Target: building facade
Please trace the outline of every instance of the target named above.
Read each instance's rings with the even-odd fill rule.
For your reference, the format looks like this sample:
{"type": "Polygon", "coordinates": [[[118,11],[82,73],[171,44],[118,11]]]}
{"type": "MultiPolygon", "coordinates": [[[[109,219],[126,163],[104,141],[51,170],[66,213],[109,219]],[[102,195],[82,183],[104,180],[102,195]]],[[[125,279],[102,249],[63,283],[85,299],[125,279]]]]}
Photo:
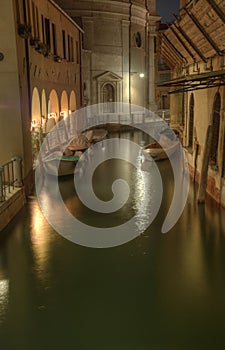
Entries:
{"type": "Polygon", "coordinates": [[[31,136],[31,128],[45,127],[48,119],[53,119],[56,123],[59,118],[66,117],[70,110],[79,109],[82,105],[81,55],[82,31],[78,25],[52,0],[8,0],[1,3],[0,21],[1,25],[0,36],[1,45],[0,50],[0,118],[1,122],[0,137],[0,165],[10,161],[12,157],[17,156],[22,159],[22,181],[27,194],[33,184],[33,165],[31,136]]]}
{"type": "MultiPolygon", "coordinates": [[[[181,1],[180,16],[168,28],[161,37],[161,52],[165,60],[173,70],[173,79],[165,82],[160,85],[170,89],[171,99],[171,126],[179,130],[189,163],[191,175],[199,184],[201,189],[206,182],[206,191],[218,202],[225,206],[225,87],[225,42],[224,38],[225,28],[225,1],[197,0],[199,1],[181,1]]],[[[201,197],[199,190],[199,201],[201,197]]]]}
{"type": "Polygon", "coordinates": [[[31,140],[30,130],[32,120],[40,124],[51,114],[58,120],[60,114],[67,115],[69,110],[75,110],[81,107],[82,103],[81,80],[81,31],[78,25],[73,21],[52,1],[36,1],[32,0],[23,1],[14,0],[5,2],[0,15],[2,24],[1,33],[1,50],[3,58],[0,63],[1,85],[1,119],[0,158],[2,163],[10,159],[15,155],[22,157],[24,164],[24,179],[28,176],[32,168],[31,148],[30,144],[31,140]]]}
{"type": "Polygon", "coordinates": [[[68,14],[80,24],[84,30],[83,45],[83,66],[84,94],[85,104],[99,104],[104,103],[104,105],[99,105],[99,113],[110,113],[117,112],[109,102],[121,102],[134,104],[156,110],[155,95],[155,48],[156,22],[159,18],[156,14],[156,9],[155,0],[146,1],[142,0],[135,0],[112,1],[106,0],[96,1],[84,0],[80,1],[64,0],[57,0],[57,2],[68,14]]]}

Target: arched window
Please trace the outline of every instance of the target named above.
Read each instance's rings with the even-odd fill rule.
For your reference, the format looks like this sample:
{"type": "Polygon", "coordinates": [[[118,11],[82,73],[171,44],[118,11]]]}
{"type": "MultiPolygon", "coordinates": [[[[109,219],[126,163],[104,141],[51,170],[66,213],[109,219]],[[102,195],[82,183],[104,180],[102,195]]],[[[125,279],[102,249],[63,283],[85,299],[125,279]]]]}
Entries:
{"type": "Polygon", "coordinates": [[[108,83],[103,86],[103,95],[104,111],[105,113],[110,112],[108,113],[113,113],[114,111],[114,106],[113,102],[115,102],[115,89],[113,85],[109,83],[108,83]]]}
{"type": "Polygon", "coordinates": [[[194,96],[192,92],[190,99],[189,110],[189,134],[188,143],[188,147],[193,147],[193,143],[194,129],[194,96]]]}
{"type": "Polygon", "coordinates": [[[223,151],[223,165],[222,172],[222,176],[225,177],[225,134],[224,132],[224,136],[223,151]]]}
{"type": "Polygon", "coordinates": [[[218,92],[215,96],[214,100],[213,109],[212,131],[212,138],[210,156],[210,162],[212,165],[216,165],[217,164],[217,160],[218,146],[219,140],[220,120],[220,114],[221,102],[221,98],[219,93],[218,92]]]}

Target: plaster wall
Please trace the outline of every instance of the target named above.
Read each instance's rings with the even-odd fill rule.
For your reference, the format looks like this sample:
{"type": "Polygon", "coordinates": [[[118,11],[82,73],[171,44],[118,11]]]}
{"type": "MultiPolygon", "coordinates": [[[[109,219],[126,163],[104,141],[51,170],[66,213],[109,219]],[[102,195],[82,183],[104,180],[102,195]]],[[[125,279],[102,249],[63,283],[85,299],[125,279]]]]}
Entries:
{"type": "Polygon", "coordinates": [[[0,63],[0,139],[0,165],[11,159],[14,155],[23,156],[22,128],[21,119],[21,113],[20,90],[18,71],[17,52],[15,33],[14,14],[13,2],[10,0],[9,1],[5,1],[1,4],[0,19],[0,33],[1,51],[4,55],[4,59],[0,63]]]}

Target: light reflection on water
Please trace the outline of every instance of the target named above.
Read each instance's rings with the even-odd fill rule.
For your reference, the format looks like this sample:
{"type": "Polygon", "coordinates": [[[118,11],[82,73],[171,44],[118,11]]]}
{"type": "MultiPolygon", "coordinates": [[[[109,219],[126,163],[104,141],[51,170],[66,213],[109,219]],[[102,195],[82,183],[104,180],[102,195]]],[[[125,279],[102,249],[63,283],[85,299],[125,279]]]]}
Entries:
{"type": "Polygon", "coordinates": [[[8,301],[9,287],[9,280],[5,279],[6,280],[2,279],[4,280],[0,280],[0,325],[3,322],[7,312],[8,301]]]}
{"type": "MultiPolygon", "coordinates": [[[[106,350],[148,350],[180,350],[223,349],[225,342],[224,328],[225,300],[225,211],[208,198],[206,205],[197,205],[195,189],[192,187],[182,216],[172,230],[165,235],[161,234],[161,227],[170,206],[174,188],[171,168],[167,161],[157,163],[163,179],[163,199],[159,214],[149,228],[138,238],[122,246],[110,249],[94,249],[81,247],[66,240],[57,234],[48,224],[42,215],[35,198],[30,198],[27,204],[13,221],[2,233],[0,252],[0,328],[1,349],[8,350],[70,349],[87,350],[93,349],[106,350]]],[[[104,228],[111,224],[115,225],[129,219],[139,206],[145,195],[139,171],[121,161],[114,161],[101,165],[96,172],[93,182],[97,194],[104,199],[110,198],[110,183],[120,174],[130,184],[132,195],[126,205],[118,212],[104,217],[85,208],[79,201],[73,188],[73,178],[62,178],[60,182],[61,192],[70,211],[75,212],[77,217],[90,224],[101,224],[104,228]],[[108,191],[98,184],[103,181],[108,176],[108,191]]],[[[143,175],[149,182],[149,192],[154,190],[147,172],[143,175]]],[[[143,140],[139,132],[138,141],[143,140]]],[[[146,211],[141,219],[145,220],[146,211]]]]}

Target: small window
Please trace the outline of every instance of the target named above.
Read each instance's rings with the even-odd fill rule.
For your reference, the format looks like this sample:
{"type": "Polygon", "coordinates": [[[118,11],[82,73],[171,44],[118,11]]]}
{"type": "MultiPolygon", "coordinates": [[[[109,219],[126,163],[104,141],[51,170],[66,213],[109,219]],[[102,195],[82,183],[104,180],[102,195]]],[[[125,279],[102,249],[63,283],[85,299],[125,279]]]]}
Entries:
{"type": "Polygon", "coordinates": [[[51,48],[50,37],[50,23],[49,19],[45,18],[45,36],[46,42],[45,42],[49,49],[51,48]]]}
{"type": "Polygon", "coordinates": [[[79,45],[78,41],[76,41],[76,61],[78,65],[80,62],[80,58],[79,45]]]}
{"type": "Polygon", "coordinates": [[[39,40],[39,33],[40,35],[39,30],[39,19],[38,8],[37,7],[35,8],[36,12],[36,29],[37,37],[39,40]]]}
{"type": "Polygon", "coordinates": [[[65,30],[62,30],[62,36],[63,50],[63,58],[66,59],[67,58],[66,55],[66,37],[65,30]]]}
{"type": "Polygon", "coordinates": [[[45,43],[45,30],[44,21],[44,17],[45,16],[41,15],[41,19],[42,29],[42,42],[45,43]]]}
{"type": "Polygon", "coordinates": [[[70,57],[71,55],[71,62],[74,62],[74,50],[73,39],[71,36],[70,40],[71,38],[71,45],[70,46],[71,52],[70,57]]]}
{"type": "Polygon", "coordinates": [[[142,45],[142,40],[140,32],[137,32],[135,36],[135,38],[136,46],[140,48],[142,45]]]}
{"type": "Polygon", "coordinates": [[[34,38],[37,39],[37,32],[36,23],[36,19],[35,6],[33,1],[32,3],[32,14],[33,30],[34,38]]]}
{"type": "Polygon", "coordinates": [[[70,40],[70,36],[68,34],[67,38],[68,48],[68,61],[71,61],[71,51],[70,44],[71,44],[70,40]]]}
{"type": "Polygon", "coordinates": [[[109,83],[108,83],[104,85],[103,90],[103,97],[104,109],[104,113],[114,113],[114,104],[111,102],[115,102],[115,89],[113,85],[109,83]]]}
{"type": "Polygon", "coordinates": [[[54,23],[52,23],[52,31],[53,47],[53,54],[56,55],[57,55],[57,48],[56,33],[56,27],[54,23]]]}

